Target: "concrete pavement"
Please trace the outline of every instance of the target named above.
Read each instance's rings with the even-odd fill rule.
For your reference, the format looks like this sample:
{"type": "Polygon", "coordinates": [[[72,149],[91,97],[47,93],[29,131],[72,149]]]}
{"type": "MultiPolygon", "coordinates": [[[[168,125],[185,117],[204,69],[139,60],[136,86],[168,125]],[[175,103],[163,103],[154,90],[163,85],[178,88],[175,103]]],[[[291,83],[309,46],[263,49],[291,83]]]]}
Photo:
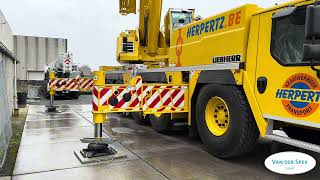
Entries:
{"type": "Polygon", "coordinates": [[[168,135],[159,134],[153,131],[151,127],[138,125],[131,118],[123,118],[116,114],[109,115],[109,122],[104,125],[105,137],[110,136],[117,139],[117,147],[122,148],[126,153],[128,158],[101,163],[82,165],[74,155],[73,152],[75,149],[84,148],[85,144],[80,143],[79,139],[85,137],[92,137],[93,131],[91,105],[60,105],[59,113],[46,113],[43,105],[31,105],[29,109],[21,144],[15,167],[13,179],[19,180],[68,179],[83,179],[88,180],[95,179],[241,179],[318,179],[319,175],[319,168],[309,173],[302,176],[282,176],[268,171],[264,166],[264,161],[266,157],[270,155],[270,142],[261,141],[256,150],[250,155],[240,158],[232,160],[221,160],[207,153],[199,140],[192,140],[188,138],[186,131],[175,131],[168,135]]]}

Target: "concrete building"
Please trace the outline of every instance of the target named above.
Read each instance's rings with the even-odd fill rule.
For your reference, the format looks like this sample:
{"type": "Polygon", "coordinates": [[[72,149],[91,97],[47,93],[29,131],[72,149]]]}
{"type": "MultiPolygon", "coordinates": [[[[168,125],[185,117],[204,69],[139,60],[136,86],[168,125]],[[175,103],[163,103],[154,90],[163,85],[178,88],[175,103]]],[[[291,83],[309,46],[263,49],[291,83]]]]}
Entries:
{"type": "MultiPolygon", "coordinates": [[[[13,51],[14,51],[13,38],[13,33],[11,29],[9,24],[5,18],[2,12],[0,10],[0,65],[3,72],[0,72],[5,79],[5,84],[0,84],[0,86],[5,87],[6,98],[8,102],[3,104],[8,108],[10,112],[13,112],[14,108],[15,98],[15,84],[16,86],[15,79],[15,63],[17,59],[15,57],[13,51]]],[[[1,101],[3,102],[3,100],[1,97],[1,101]]],[[[2,95],[4,94],[1,91],[2,95]]]]}
{"type": "Polygon", "coordinates": [[[67,39],[58,38],[38,37],[31,36],[13,35],[14,49],[14,53],[17,58],[21,61],[18,66],[19,70],[17,76],[18,80],[23,81],[39,81],[44,79],[44,67],[49,63],[56,60],[62,53],[67,52],[67,39]]]}

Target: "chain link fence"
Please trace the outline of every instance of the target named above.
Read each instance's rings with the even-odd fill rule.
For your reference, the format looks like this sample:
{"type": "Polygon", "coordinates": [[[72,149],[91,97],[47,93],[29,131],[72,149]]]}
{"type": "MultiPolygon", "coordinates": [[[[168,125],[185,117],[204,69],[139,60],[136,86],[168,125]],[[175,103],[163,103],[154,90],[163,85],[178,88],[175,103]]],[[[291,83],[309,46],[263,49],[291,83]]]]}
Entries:
{"type": "Polygon", "coordinates": [[[9,109],[8,107],[8,103],[6,87],[5,76],[4,61],[1,61],[0,64],[0,169],[1,169],[4,163],[6,157],[6,153],[8,148],[9,142],[11,138],[12,134],[11,121],[11,117],[10,119],[11,114],[9,109]]]}

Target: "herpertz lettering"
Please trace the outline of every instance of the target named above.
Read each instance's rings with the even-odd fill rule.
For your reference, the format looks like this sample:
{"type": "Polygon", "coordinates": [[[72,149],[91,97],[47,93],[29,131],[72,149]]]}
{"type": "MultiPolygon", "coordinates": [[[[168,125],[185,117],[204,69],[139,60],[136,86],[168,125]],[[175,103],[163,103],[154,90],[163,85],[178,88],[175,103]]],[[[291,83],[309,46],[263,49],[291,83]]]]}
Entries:
{"type": "Polygon", "coordinates": [[[189,28],[188,29],[187,34],[187,38],[191,37],[198,36],[202,35],[203,33],[207,33],[216,31],[222,29],[226,28],[225,27],[224,22],[225,24],[225,17],[223,16],[212,20],[207,21],[200,24],[195,25],[189,28]]]}

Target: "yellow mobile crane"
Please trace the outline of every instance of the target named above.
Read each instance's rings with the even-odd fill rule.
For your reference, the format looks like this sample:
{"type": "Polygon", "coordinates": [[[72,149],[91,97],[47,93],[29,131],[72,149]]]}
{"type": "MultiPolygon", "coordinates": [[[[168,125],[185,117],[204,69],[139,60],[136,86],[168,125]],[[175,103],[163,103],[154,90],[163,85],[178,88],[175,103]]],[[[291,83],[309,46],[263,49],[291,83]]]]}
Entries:
{"type": "MultiPolygon", "coordinates": [[[[320,153],[320,115],[319,111],[320,89],[320,71],[316,68],[320,63],[320,24],[318,20],[320,16],[320,7],[316,1],[310,0],[297,0],[265,9],[249,4],[200,20],[196,21],[193,9],[169,9],[164,20],[164,28],[160,28],[162,0],[140,0],[139,21],[139,29],[121,32],[117,45],[117,60],[123,64],[144,64],[148,68],[105,72],[101,71],[95,72],[95,86],[93,92],[93,110],[96,132],[100,132],[106,114],[112,112],[131,112],[138,122],[150,121],[153,128],[159,132],[166,132],[173,128],[176,120],[185,118],[189,126],[189,133],[193,136],[199,135],[201,139],[211,153],[220,158],[229,158],[241,155],[250,151],[261,137],[303,148],[320,153]],[[276,135],[273,130],[283,130],[288,136],[276,135]],[[124,82],[119,85],[114,82],[124,82]]],[[[120,15],[136,14],[136,0],[120,0],[120,15]]],[[[101,138],[101,134],[97,133],[95,138],[101,138]]]]}

